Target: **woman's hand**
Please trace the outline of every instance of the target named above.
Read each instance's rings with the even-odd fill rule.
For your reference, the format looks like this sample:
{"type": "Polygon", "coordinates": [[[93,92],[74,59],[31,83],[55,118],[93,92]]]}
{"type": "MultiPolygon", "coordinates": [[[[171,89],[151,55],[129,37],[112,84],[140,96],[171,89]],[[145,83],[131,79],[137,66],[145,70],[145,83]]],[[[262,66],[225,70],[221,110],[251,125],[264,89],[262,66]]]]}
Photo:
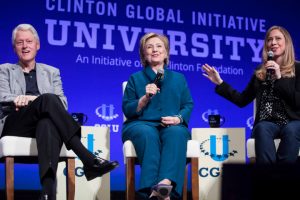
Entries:
{"type": "Polygon", "coordinates": [[[220,85],[223,81],[220,76],[217,70],[213,67],[207,64],[204,64],[202,67],[202,69],[207,73],[203,73],[203,76],[207,77],[209,80],[218,85],[220,85]]]}
{"type": "Polygon", "coordinates": [[[142,110],[148,103],[150,100],[152,96],[156,95],[156,94],[160,89],[153,83],[149,84],[147,84],[145,88],[146,94],[139,99],[138,106],[136,110],[138,112],[142,110]]]}
{"type": "Polygon", "coordinates": [[[147,97],[151,97],[155,95],[156,95],[156,94],[160,89],[155,85],[157,84],[152,83],[151,84],[147,84],[145,89],[146,91],[146,95],[147,97]]]}
{"type": "Polygon", "coordinates": [[[275,61],[271,60],[269,61],[267,61],[264,66],[266,69],[267,70],[272,70],[272,79],[279,79],[281,78],[281,74],[280,67],[275,61]]]}
{"type": "Polygon", "coordinates": [[[20,95],[16,97],[14,101],[16,108],[17,112],[20,108],[27,106],[30,102],[34,101],[37,97],[38,96],[28,95],[20,95]]]}
{"type": "Polygon", "coordinates": [[[180,118],[176,116],[165,116],[167,117],[162,117],[161,120],[162,125],[165,126],[175,125],[180,124],[180,118]]]}

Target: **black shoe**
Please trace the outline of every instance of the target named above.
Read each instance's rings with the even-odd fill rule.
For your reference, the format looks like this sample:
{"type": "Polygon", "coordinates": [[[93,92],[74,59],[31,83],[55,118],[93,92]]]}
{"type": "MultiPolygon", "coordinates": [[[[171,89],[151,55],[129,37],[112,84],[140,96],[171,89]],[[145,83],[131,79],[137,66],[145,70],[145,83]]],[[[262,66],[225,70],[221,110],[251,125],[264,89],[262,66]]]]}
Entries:
{"type": "Polygon", "coordinates": [[[105,174],[113,170],[114,169],[119,166],[119,165],[118,161],[108,161],[98,157],[94,159],[94,163],[92,167],[84,165],[83,169],[87,180],[89,181],[98,177],[100,177],[105,174]]]}
{"type": "Polygon", "coordinates": [[[162,184],[156,184],[158,185],[154,185],[152,188],[152,192],[154,192],[158,195],[157,196],[163,199],[167,198],[167,196],[168,198],[171,192],[173,187],[172,185],[162,184]]]}

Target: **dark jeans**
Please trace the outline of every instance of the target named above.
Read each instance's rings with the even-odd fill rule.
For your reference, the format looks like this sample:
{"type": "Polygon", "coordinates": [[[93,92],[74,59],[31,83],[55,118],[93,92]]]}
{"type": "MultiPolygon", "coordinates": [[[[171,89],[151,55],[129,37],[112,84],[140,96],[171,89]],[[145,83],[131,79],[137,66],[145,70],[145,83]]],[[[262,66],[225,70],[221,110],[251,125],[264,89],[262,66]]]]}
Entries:
{"type": "Polygon", "coordinates": [[[6,136],[15,136],[36,138],[37,143],[40,177],[42,178],[50,167],[53,171],[55,175],[56,173],[61,147],[64,142],[69,150],[68,142],[76,133],[80,138],[80,126],[73,119],[66,110],[58,96],[51,94],[43,94],[37,98],[27,106],[22,108],[18,111],[13,112],[7,116],[1,137],[6,136]]]}
{"type": "Polygon", "coordinates": [[[263,164],[286,163],[295,163],[297,160],[299,151],[300,143],[300,120],[293,120],[286,125],[282,127],[274,123],[266,121],[262,121],[257,123],[254,127],[252,133],[252,137],[255,138],[255,142],[256,162],[259,164],[263,164]],[[281,139],[277,152],[275,146],[274,141],[275,137],[281,139]]]}

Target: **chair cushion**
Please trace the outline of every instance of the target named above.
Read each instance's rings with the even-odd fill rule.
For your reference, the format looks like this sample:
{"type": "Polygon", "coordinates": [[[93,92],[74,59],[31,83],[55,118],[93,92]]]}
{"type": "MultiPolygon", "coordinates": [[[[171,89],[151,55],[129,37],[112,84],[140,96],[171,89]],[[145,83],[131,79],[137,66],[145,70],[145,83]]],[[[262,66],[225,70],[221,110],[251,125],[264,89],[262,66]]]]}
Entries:
{"type": "MultiPolygon", "coordinates": [[[[36,139],[34,138],[21,137],[13,136],[5,136],[0,139],[0,159],[1,157],[10,156],[36,156],[38,155],[36,143],[36,139]]],[[[66,149],[65,145],[63,145],[63,146],[60,153],[60,157],[77,157],[75,153],[71,150],[70,151],[66,149]]]]}
{"type": "MultiPolygon", "coordinates": [[[[200,145],[198,141],[194,140],[188,140],[187,147],[187,153],[186,157],[188,158],[199,157],[200,155],[200,145]]],[[[128,140],[123,144],[123,148],[124,162],[126,165],[126,157],[137,157],[135,149],[132,142],[129,140],[128,140]]]]}

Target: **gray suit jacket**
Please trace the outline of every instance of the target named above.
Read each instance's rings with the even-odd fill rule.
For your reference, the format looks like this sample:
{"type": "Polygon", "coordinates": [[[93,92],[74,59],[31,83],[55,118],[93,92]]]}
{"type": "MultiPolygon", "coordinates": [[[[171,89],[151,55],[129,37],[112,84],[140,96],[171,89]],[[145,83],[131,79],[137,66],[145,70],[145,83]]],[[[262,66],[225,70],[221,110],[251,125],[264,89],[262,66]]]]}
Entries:
{"type": "MultiPolygon", "coordinates": [[[[20,65],[16,64],[5,63],[5,64],[0,65],[0,102],[5,102],[14,101],[15,98],[20,95],[25,95],[26,91],[26,84],[24,74],[20,65]]],[[[40,94],[48,93],[52,93],[58,95],[67,110],[67,100],[64,94],[62,87],[62,83],[59,69],[53,67],[45,64],[40,63],[36,63],[36,67],[37,83],[40,94]]],[[[2,132],[6,117],[0,120],[0,137],[2,132]]]]}

